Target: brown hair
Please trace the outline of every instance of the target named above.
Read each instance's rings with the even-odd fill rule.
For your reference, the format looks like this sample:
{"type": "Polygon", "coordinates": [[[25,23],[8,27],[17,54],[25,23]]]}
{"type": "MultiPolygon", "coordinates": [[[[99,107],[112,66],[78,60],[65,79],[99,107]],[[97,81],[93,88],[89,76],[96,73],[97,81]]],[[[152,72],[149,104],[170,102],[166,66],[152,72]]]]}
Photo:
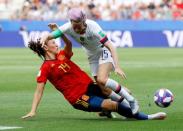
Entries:
{"type": "Polygon", "coordinates": [[[46,52],[42,46],[41,41],[40,39],[37,39],[37,41],[32,41],[34,40],[29,41],[28,46],[31,50],[35,52],[41,59],[45,59],[45,54],[46,52]]]}

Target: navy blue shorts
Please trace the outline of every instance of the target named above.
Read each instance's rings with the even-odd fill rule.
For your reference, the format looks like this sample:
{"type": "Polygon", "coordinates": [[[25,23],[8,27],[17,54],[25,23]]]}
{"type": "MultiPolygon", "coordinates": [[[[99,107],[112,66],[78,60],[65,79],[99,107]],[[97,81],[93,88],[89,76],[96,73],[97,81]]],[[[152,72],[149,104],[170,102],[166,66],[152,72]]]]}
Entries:
{"type": "Polygon", "coordinates": [[[98,112],[102,111],[101,105],[104,99],[108,98],[106,97],[102,94],[102,92],[100,88],[97,84],[91,83],[93,84],[89,84],[88,88],[87,93],[81,96],[76,102],[73,106],[74,108],[85,111],[92,112],[98,112]]]}

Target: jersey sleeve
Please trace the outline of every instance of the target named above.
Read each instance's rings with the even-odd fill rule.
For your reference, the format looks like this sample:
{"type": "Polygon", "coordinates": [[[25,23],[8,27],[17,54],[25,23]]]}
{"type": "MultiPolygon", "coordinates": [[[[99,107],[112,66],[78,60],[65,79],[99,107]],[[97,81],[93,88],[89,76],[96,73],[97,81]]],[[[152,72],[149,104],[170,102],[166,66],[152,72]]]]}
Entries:
{"type": "Polygon", "coordinates": [[[72,23],[68,22],[63,25],[59,27],[59,29],[62,33],[66,33],[67,34],[72,27],[71,28],[71,24],[72,23]]]}
{"type": "Polygon", "coordinates": [[[46,83],[47,82],[48,74],[48,70],[49,72],[48,66],[43,65],[40,69],[40,70],[37,76],[37,83],[46,83]]]}
{"type": "Polygon", "coordinates": [[[92,23],[91,23],[93,28],[93,32],[96,37],[100,40],[100,43],[104,45],[108,40],[108,38],[106,34],[99,25],[100,24],[95,23],[97,22],[92,21],[92,23]]]}

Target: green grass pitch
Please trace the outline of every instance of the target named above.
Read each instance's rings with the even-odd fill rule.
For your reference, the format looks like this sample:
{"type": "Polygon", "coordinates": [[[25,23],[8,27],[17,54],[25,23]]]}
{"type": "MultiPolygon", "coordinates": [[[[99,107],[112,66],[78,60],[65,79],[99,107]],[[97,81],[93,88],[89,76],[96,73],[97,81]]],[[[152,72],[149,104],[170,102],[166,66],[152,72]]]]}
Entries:
{"type": "MultiPolygon", "coordinates": [[[[121,116],[117,115],[118,119],[111,119],[101,118],[95,113],[89,113],[76,110],[71,107],[64,99],[62,95],[52,87],[52,85],[48,83],[45,90],[42,101],[38,109],[37,115],[34,119],[25,120],[19,119],[24,115],[30,111],[33,95],[36,85],[35,78],[39,70],[42,61],[34,54],[30,50],[23,48],[22,49],[16,48],[6,49],[8,48],[1,48],[0,51],[0,126],[19,126],[24,128],[15,130],[20,131],[93,131],[120,131],[118,130],[129,131],[133,130],[136,131],[183,131],[183,99],[183,49],[167,48],[150,48],[146,49],[132,48],[118,49],[118,53],[121,67],[123,68],[127,76],[127,80],[121,80],[121,78],[112,73],[111,77],[127,86],[133,93],[135,97],[139,100],[140,106],[140,110],[146,113],[154,113],[158,111],[165,111],[168,115],[167,119],[162,121],[155,120],[151,121],[124,120],[121,116]],[[173,93],[175,97],[173,104],[167,108],[158,108],[153,102],[153,95],[156,90],[163,87],[170,89],[173,93]]],[[[74,49],[74,55],[72,59],[74,61],[84,70],[89,74],[89,68],[86,56],[82,49],[74,49]]]]}

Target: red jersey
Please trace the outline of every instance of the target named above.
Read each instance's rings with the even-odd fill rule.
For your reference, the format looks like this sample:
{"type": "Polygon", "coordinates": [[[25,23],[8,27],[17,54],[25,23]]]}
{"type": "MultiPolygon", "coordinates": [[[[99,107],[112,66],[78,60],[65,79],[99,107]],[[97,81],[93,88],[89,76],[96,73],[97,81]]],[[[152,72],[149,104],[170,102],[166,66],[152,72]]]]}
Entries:
{"type": "Polygon", "coordinates": [[[88,86],[92,81],[92,79],[83,71],[74,63],[70,60],[71,56],[66,55],[66,54],[63,49],[62,51],[59,52],[55,60],[45,60],[40,69],[40,71],[37,77],[37,82],[39,83],[44,82],[45,84],[48,79],[53,85],[54,85],[56,89],[60,91],[68,101],[72,104],[74,104],[78,98],[79,98],[84,94],[85,94],[88,88],[88,86]]]}

